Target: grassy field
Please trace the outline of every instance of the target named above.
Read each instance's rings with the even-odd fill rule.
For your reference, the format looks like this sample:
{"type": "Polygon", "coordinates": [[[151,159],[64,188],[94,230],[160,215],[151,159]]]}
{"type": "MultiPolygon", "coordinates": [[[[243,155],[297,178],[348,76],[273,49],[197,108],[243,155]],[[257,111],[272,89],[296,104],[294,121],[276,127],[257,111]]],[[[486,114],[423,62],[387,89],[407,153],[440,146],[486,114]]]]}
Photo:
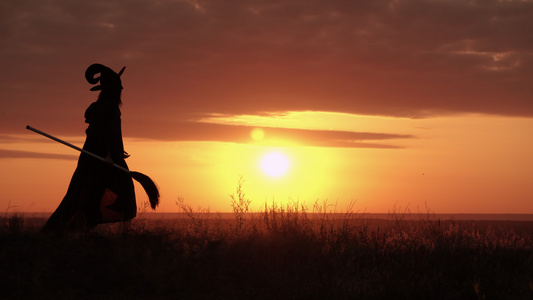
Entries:
{"type": "Polygon", "coordinates": [[[19,215],[4,216],[0,221],[0,299],[531,299],[533,295],[533,222],[486,222],[438,220],[431,214],[417,220],[408,220],[401,214],[391,214],[387,220],[373,220],[356,213],[334,214],[326,213],[326,208],[316,204],[311,212],[297,203],[284,206],[266,205],[263,212],[250,214],[245,203],[237,197],[233,201],[234,219],[222,218],[216,214],[193,210],[181,200],[177,202],[184,214],[183,219],[161,220],[140,216],[130,223],[101,225],[90,233],[53,237],[41,235],[38,231],[46,219],[26,218],[19,215]]]}

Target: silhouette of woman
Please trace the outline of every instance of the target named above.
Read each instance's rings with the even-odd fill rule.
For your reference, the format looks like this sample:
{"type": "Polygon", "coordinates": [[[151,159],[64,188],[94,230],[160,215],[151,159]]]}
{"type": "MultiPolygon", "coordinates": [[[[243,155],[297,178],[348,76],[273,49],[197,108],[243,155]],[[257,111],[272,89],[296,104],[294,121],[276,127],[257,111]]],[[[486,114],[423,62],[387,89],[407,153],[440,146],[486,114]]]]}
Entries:
{"type": "MultiPolygon", "coordinates": [[[[43,227],[42,231],[60,233],[68,231],[83,231],[93,229],[97,224],[130,220],[136,216],[136,203],[133,182],[131,176],[81,152],[77,167],[73,175],[66,194],[58,207],[43,227]]],[[[92,91],[101,90],[98,100],[90,105],[85,113],[85,122],[89,124],[86,130],[86,139],[83,149],[105,158],[110,164],[114,163],[128,169],[125,159],[129,156],[124,150],[121,127],[121,112],[120,112],[122,85],[120,77],[124,71],[125,67],[117,74],[112,69],[100,64],[93,64],[86,70],[85,77],[90,84],[101,84],[90,89],[92,91]],[[99,76],[95,77],[99,72],[99,76]]]]}

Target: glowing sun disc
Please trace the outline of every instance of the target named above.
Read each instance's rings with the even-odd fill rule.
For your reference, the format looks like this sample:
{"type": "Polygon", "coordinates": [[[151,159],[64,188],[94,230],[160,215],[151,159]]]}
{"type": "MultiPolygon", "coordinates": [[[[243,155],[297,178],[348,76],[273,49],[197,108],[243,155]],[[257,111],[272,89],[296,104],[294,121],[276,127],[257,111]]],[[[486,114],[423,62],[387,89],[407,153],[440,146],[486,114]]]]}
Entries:
{"type": "Polygon", "coordinates": [[[262,170],[268,175],[274,177],[278,177],[286,173],[289,167],[289,162],[286,156],[278,152],[273,152],[266,155],[261,161],[260,165],[262,170]]]}

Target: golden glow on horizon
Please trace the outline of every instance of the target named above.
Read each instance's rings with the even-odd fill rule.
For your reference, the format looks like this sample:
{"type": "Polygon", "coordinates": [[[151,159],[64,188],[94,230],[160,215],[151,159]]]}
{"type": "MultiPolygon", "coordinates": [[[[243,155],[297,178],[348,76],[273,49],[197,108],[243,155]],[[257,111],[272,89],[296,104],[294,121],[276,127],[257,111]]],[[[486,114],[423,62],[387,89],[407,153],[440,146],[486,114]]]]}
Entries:
{"type": "MultiPolygon", "coordinates": [[[[533,175],[532,139],[533,119],[468,115],[420,119],[401,119],[316,113],[315,119],[309,111],[301,114],[302,127],[310,126],[358,131],[412,134],[417,138],[401,140],[404,149],[305,147],[273,135],[266,127],[263,140],[257,141],[250,137],[253,128],[273,125],[277,120],[270,120],[271,124],[250,123],[249,144],[202,141],[192,142],[169,142],[134,139],[125,137],[124,143],[131,156],[127,161],[131,170],[142,172],[154,179],[161,188],[162,200],[158,212],[178,212],[175,202],[180,195],[194,207],[210,208],[211,212],[231,212],[228,195],[234,193],[240,177],[245,180],[243,190],[252,202],[252,210],[259,211],[264,207],[265,201],[283,204],[292,199],[311,207],[317,199],[337,203],[338,210],[345,209],[351,201],[356,201],[356,209],[372,213],[386,213],[396,208],[409,208],[411,212],[424,211],[425,206],[438,213],[533,213],[531,182],[533,175]],[[283,176],[275,177],[266,175],[260,164],[264,157],[273,152],[283,153],[290,164],[283,176]]],[[[0,149],[42,152],[75,156],[70,160],[0,157],[0,182],[0,209],[12,211],[53,211],[63,198],[76,165],[77,151],[29,133],[0,144],[0,149]]],[[[140,187],[135,186],[139,207],[148,199],[140,187]]],[[[83,145],[84,136],[62,138],[77,145],[83,145]]],[[[299,119],[296,115],[282,121],[296,126],[299,119]]],[[[267,117],[255,116],[256,121],[260,118],[267,123],[267,117]]]]}
{"type": "Polygon", "coordinates": [[[286,173],[290,165],[288,160],[286,156],[279,152],[271,152],[262,158],[260,165],[263,172],[272,177],[280,177],[286,173]]]}

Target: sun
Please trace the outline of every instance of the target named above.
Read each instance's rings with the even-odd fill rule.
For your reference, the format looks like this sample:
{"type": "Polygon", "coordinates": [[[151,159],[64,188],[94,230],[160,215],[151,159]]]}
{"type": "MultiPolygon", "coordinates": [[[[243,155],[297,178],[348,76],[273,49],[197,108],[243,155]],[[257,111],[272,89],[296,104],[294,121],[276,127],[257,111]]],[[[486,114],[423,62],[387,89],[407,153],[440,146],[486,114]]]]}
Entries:
{"type": "Polygon", "coordinates": [[[281,153],[277,152],[271,152],[263,157],[260,163],[260,166],[263,172],[269,176],[274,177],[280,177],[286,173],[290,165],[288,160],[286,156],[281,153]]]}

